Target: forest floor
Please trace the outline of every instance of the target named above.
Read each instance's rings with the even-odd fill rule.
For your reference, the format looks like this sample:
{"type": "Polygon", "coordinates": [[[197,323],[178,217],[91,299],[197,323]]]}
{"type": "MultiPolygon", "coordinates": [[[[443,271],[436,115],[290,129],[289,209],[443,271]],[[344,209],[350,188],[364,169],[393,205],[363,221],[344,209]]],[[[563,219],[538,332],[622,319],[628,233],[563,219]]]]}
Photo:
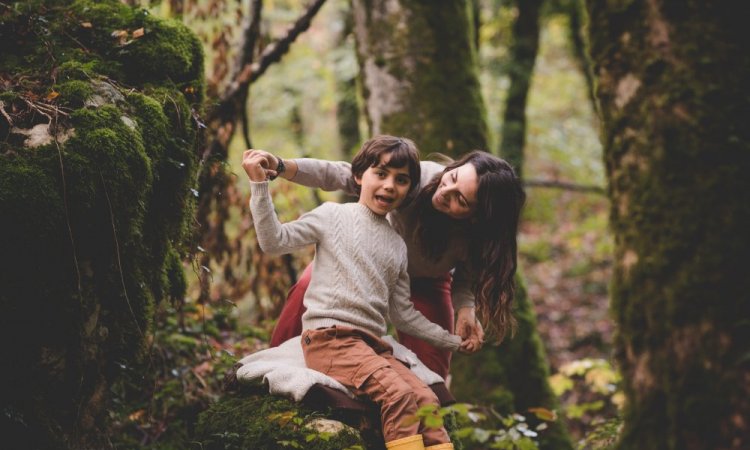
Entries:
{"type": "MultiPolygon", "coordinates": [[[[612,240],[607,230],[609,204],[605,197],[597,194],[582,194],[568,191],[542,192],[531,190],[529,194],[529,210],[522,222],[519,239],[519,264],[524,276],[529,297],[533,304],[537,315],[537,328],[546,350],[551,374],[551,385],[560,397],[562,415],[575,441],[581,441],[602,424],[606,427],[616,417],[622,395],[617,392],[618,375],[613,368],[612,353],[614,322],[610,314],[608,290],[612,271],[612,240]]],[[[602,439],[612,439],[613,432],[602,439]]],[[[607,429],[616,431],[616,425],[607,429]]],[[[581,448],[596,448],[586,445],[581,448]]]]}
{"type": "MultiPolygon", "coordinates": [[[[613,322],[609,314],[608,286],[611,275],[611,259],[599,249],[608,238],[600,227],[581,230],[581,224],[565,217],[566,213],[560,210],[571,205],[564,201],[557,211],[563,218],[558,222],[550,223],[524,222],[521,227],[519,260],[524,275],[529,296],[535,307],[538,323],[538,330],[543,339],[552,372],[566,363],[586,358],[609,358],[611,349],[613,333],[613,322]],[[539,257],[540,247],[544,248],[544,257],[539,257]]],[[[594,216],[607,213],[599,209],[592,212],[594,216]]],[[[576,194],[562,194],[565,198],[576,194]]]]}

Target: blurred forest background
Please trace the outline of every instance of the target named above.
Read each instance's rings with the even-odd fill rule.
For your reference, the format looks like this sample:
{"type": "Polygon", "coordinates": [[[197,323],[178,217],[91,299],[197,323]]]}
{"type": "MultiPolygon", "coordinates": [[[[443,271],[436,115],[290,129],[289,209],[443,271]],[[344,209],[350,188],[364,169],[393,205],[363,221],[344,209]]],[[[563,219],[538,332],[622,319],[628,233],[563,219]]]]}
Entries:
{"type": "MultiPolygon", "coordinates": [[[[476,146],[510,160],[523,177],[528,195],[519,236],[518,335],[499,346],[487,345],[479,354],[454,358],[452,388],[459,400],[477,404],[473,412],[460,407],[451,416],[458,449],[748,448],[750,403],[748,234],[750,219],[750,130],[743,122],[748,115],[746,26],[731,2],[532,0],[401,1],[343,0],[0,0],[0,309],[1,357],[11,367],[0,374],[0,429],[24,448],[249,448],[308,448],[327,443],[327,432],[309,434],[300,412],[269,413],[224,392],[225,377],[239,358],[265,348],[288,291],[313,256],[313,248],[279,258],[260,253],[248,211],[249,185],[239,161],[245,148],[264,149],[285,158],[306,157],[347,160],[374,131],[405,135],[417,143],[425,159],[439,153],[454,157],[476,146]],[[385,103],[396,92],[405,102],[385,103]],[[239,408],[256,418],[250,426],[239,408]]],[[[341,194],[313,190],[279,179],[270,185],[281,221],[292,220],[324,201],[348,201],[341,194]]]]}

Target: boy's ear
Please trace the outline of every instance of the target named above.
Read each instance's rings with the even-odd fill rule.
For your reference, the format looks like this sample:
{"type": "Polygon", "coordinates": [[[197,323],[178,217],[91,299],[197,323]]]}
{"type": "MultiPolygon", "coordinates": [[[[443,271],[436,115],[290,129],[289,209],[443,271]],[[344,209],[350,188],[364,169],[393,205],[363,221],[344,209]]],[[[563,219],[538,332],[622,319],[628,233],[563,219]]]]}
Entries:
{"type": "Polygon", "coordinates": [[[362,177],[354,175],[356,176],[353,177],[357,185],[362,185],[362,177]]]}

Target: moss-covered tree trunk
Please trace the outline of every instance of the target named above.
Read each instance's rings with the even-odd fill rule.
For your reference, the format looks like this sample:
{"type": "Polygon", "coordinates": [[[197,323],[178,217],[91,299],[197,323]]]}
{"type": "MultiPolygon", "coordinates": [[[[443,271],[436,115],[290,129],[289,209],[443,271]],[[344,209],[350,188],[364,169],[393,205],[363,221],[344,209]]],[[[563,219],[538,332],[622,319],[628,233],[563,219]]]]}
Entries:
{"type": "Polygon", "coordinates": [[[470,2],[458,0],[435,2],[427,0],[353,0],[354,27],[368,121],[372,135],[383,133],[405,136],[414,140],[424,153],[439,152],[451,155],[457,155],[476,148],[487,148],[487,125],[477,74],[476,53],[472,42],[470,2]]]}
{"type": "Polygon", "coordinates": [[[501,135],[500,155],[509,162],[521,177],[523,170],[526,127],[526,106],[528,94],[531,84],[534,66],[539,47],[540,19],[540,10],[544,0],[517,0],[516,5],[518,13],[512,28],[513,43],[511,49],[511,59],[508,64],[510,83],[506,99],[501,135]]]}
{"type": "Polygon", "coordinates": [[[569,0],[563,4],[567,13],[569,38],[571,43],[573,55],[579,67],[585,78],[588,91],[588,96],[592,104],[592,110],[596,112],[597,106],[594,94],[594,78],[591,69],[591,65],[587,51],[586,36],[586,25],[585,0],[569,0]]]}
{"type": "Polygon", "coordinates": [[[127,7],[116,1],[36,1],[0,3],[0,109],[0,230],[0,333],[4,368],[0,377],[2,446],[12,448],[104,448],[109,386],[130,363],[144,355],[155,301],[166,298],[181,298],[186,288],[181,264],[182,242],[188,228],[196,166],[194,109],[199,109],[203,90],[202,49],[197,39],[183,25],[156,20],[145,11],[127,7]]]}
{"type": "MultiPolygon", "coordinates": [[[[337,95],[336,106],[336,114],[342,159],[349,161],[358,150],[362,140],[359,127],[360,121],[360,114],[357,96],[357,69],[355,64],[350,69],[348,64],[339,64],[341,68],[336,75],[336,91],[337,95]]],[[[339,20],[343,23],[343,27],[337,38],[339,48],[343,50],[352,46],[353,38],[353,19],[351,13],[351,8],[339,9],[339,20]]]]}
{"type": "MultiPolygon", "coordinates": [[[[488,149],[484,106],[477,77],[476,52],[473,43],[471,1],[364,1],[354,0],[353,5],[358,52],[365,89],[366,107],[372,134],[385,133],[413,138],[424,152],[440,152],[454,156],[475,148],[488,149]]],[[[487,403],[486,393],[470,389],[476,385],[491,386],[505,393],[514,400],[501,406],[521,412],[528,406],[542,406],[554,409],[557,403],[548,385],[546,358],[537,333],[534,313],[523,290],[519,290],[517,300],[519,315],[520,331],[512,341],[500,347],[488,346],[478,354],[463,358],[456,358],[453,387],[460,401],[487,403]]],[[[564,449],[572,447],[561,422],[556,422],[546,431],[542,443],[544,448],[564,449]]]]}
{"type": "Polygon", "coordinates": [[[642,1],[606,2],[591,0],[586,3],[590,19],[590,44],[603,123],[603,138],[611,204],[611,223],[615,238],[615,268],[611,291],[613,312],[620,328],[615,343],[627,401],[619,449],[737,449],[750,447],[750,321],[750,279],[747,268],[750,249],[750,129],[746,124],[750,106],[747,83],[750,72],[750,54],[747,50],[747,22],[732,3],[691,1],[681,2],[642,1]]]}

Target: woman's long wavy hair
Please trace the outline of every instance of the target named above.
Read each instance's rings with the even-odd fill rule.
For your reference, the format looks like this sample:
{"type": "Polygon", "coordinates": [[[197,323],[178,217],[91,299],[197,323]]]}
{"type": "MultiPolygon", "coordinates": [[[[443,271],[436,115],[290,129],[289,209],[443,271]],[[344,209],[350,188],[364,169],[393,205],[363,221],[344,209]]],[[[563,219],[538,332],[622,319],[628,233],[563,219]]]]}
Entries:
{"type": "Polygon", "coordinates": [[[437,259],[444,253],[450,241],[449,237],[458,233],[468,238],[471,269],[479,274],[474,289],[477,316],[490,335],[496,337],[498,342],[502,341],[508,332],[514,334],[516,322],[511,311],[516,288],[514,278],[517,267],[517,235],[520,215],[526,196],[521,181],[507,161],[477,149],[450,164],[421,190],[415,201],[418,223],[414,230],[418,242],[429,257],[437,259]],[[472,164],[476,170],[478,178],[477,201],[476,211],[472,218],[464,220],[454,219],[434,209],[431,200],[439,185],[443,174],[465,164],[472,164]]]}

